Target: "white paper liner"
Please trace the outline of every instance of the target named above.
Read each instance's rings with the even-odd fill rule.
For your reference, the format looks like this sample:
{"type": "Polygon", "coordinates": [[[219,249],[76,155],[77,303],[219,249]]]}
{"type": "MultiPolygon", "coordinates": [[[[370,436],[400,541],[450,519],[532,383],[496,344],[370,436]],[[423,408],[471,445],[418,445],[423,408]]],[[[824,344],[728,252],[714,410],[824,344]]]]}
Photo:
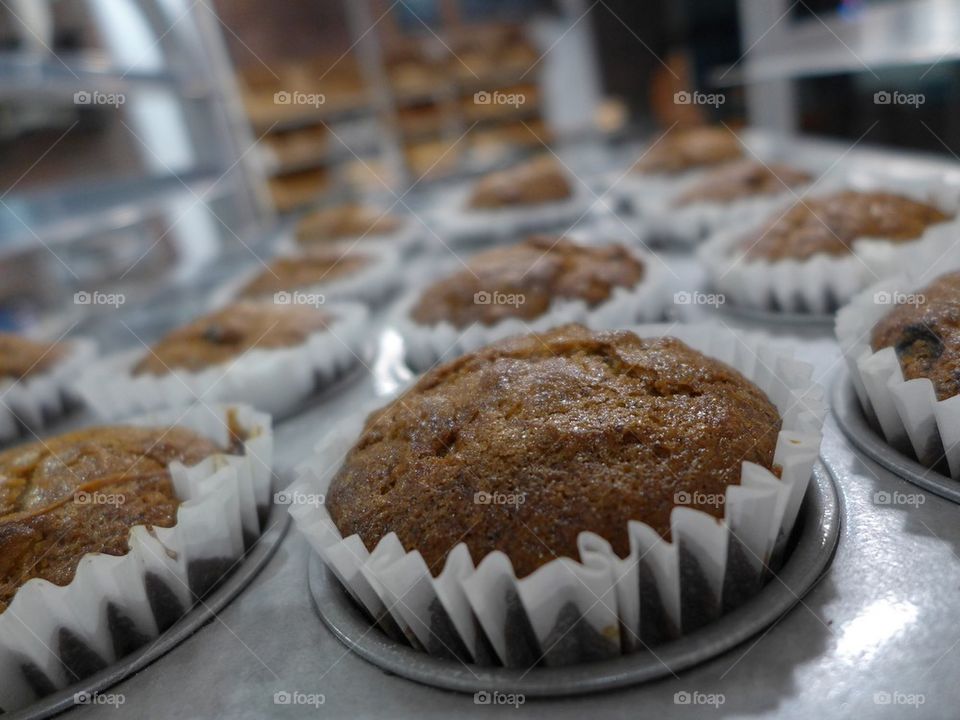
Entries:
{"type": "MultiPolygon", "coordinates": [[[[898,244],[881,238],[860,237],[852,243],[854,253],[842,256],[818,254],[804,261],[788,260],[774,262],[744,259],[737,246],[744,237],[760,231],[767,218],[750,227],[730,228],[717,232],[699,249],[698,256],[714,289],[724,294],[729,302],[746,307],[764,310],[821,314],[833,312],[856,293],[879,279],[896,274],[906,267],[921,266],[924,258],[937,258],[949,248],[960,234],[960,188],[937,179],[903,181],[899,178],[852,176],[823,183],[803,197],[818,197],[845,189],[864,190],[886,190],[937,206],[954,219],[931,226],[917,240],[898,244]]],[[[787,196],[771,211],[778,216],[797,201],[794,196],[787,196]]]]}
{"type": "MultiPolygon", "coordinates": [[[[905,380],[894,348],[888,347],[875,352],[871,348],[871,333],[874,326],[896,306],[887,302],[899,297],[918,294],[935,279],[929,275],[922,277],[920,270],[911,274],[905,273],[879,282],[855,296],[836,316],[836,334],[862,407],[873,425],[879,428],[890,445],[931,468],[945,460],[952,479],[960,480],[960,395],[938,401],[932,382],[926,378],[905,380]]],[[[960,257],[953,253],[935,265],[938,275],[960,270],[960,257]]]]}
{"type": "MultiPolygon", "coordinates": [[[[368,263],[353,273],[296,289],[298,293],[321,295],[326,302],[358,302],[373,306],[379,305],[401,286],[401,278],[397,270],[400,265],[400,255],[397,251],[382,246],[368,250],[356,249],[344,252],[345,256],[356,254],[368,258],[368,263]]],[[[211,308],[220,308],[240,298],[240,294],[245,286],[264,271],[264,265],[257,265],[219,287],[211,296],[211,308]]],[[[296,257],[305,253],[287,250],[277,257],[296,257]]],[[[274,295],[268,293],[261,299],[272,300],[274,295]]],[[[336,248],[323,252],[337,253],[336,248]]]]}
{"type": "MultiPolygon", "coordinates": [[[[410,314],[431,281],[425,279],[423,285],[401,297],[391,310],[390,323],[404,337],[405,355],[410,367],[421,372],[441,360],[447,360],[507,336],[542,331],[567,323],[578,322],[598,328],[613,328],[643,322],[653,322],[662,320],[671,301],[666,267],[659,258],[631,247],[631,252],[644,263],[644,278],[633,288],[615,287],[607,300],[591,308],[582,300],[559,299],[554,301],[543,315],[531,319],[509,318],[489,326],[477,323],[467,328],[458,328],[446,321],[432,326],[422,325],[414,321],[410,314]]],[[[583,245],[600,245],[572,234],[568,238],[583,245]]],[[[464,265],[451,266],[455,272],[464,265]]]]}
{"type": "Polygon", "coordinates": [[[45,371],[32,374],[23,379],[0,382],[0,442],[20,436],[24,427],[36,430],[64,414],[72,402],[79,400],[70,387],[76,375],[96,357],[97,347],[93,341],[85,338],[60,341],[67,350],[67,354],[45,371]]]}
{"type": "MultiPolygon", "coordinates": [[[[489,209],[473,209],[468,207],[468,202],[473,190],[473,185],[455,188],[439,194],[432,206],[423,216],[439,238],[448,245],[470,244],[488,240],[498,240],[514,235],[560,229],[570,229],[587,220],[596,198],[583,183],[572,177],[568,180],[574,193],[566,200],[530,205],[489,209]]],[[[439,241],[435,237],[430,239],[435,243],[439,241]]]]}
{"type": "MultiPolygon", "coordinates": [[[[342,584],[386,632],[434,655],[470,662],[502,664],[512,668],[562,664],[606,658],[692,631],[759,590],[768,574],[767,566],[781,556],[799,511],[819,450],[825,408],[822,389],[811,382],[812,367],[775,351],[766,336],[739,334],[712,326],[647,325],[630,328],[641,336],[673,335],[706,354],[732,365],[762,388],[783,418],[773,461],[782,467],[781,480],[761,466],[744,462],[740,485],[727,487],[724,521],[692,508],[676,507],[671,516],[672,543],[667,543],[650,527],[637,521],[629,523],[630,555],[619,559],[604,539],[586,531],[578,539],[580,562],[565,557],[551,561],[523,579],[517,579],[508,558],[501,552],[490,553],[476,568],[464,543],[451,550],[441,575],[433,579],[418,551],[406,551],[391,532],[369,553],[357,535],[342,538],[322,502],[299,502],[289,508],[298,528],[342,584]]],[[[318,444],[312,456],[298,469],[297,480],[288,491],[293,498],[321,498],[361,432],[367,413],[358,411],[318,444]]]]}
{"type": "Polygon", "coordinates": [[[197,401],[245,403],[275,415],[284,415],[319,388],[332,382],[358,363],[365,353],[368,310],[360,304],[343,303],[319,306],[317,310],[334,316],[334,322],[327,328],[312,334],[300,345],[285,348],[252,350],[239,357],[197,372],[178,370],[160,376],[150,375],[132,376],[132,368],[149,351],[142,346],[103,359],[91,365],[77,380],[74,388],[101,419],[116,419],[164,408],[184,406],[197,401]]]}
{"type": "Polygon", "coordinates": [[[28,664],[57,690],[78,682],[64,648],[64,633],[107,666],[119,660],[110,618],[119,614],[130,624],[122,628],[145,644],[162,633],[151,603],[159,601],[154,590],[161,585],[184,613],[194,605],[198,569],[213,573],[204,579],[209,585],[244,555],[244,539],[258,537],[261,531],[258,508],[264,513],[270,502],[273,440],[270,417],[245,406],[196,407],[183,413],[172,412],[133,419],[130,424],[165,427],[176,424],[202,434],[226,448],[230,441],[227,422],[231,412],[247,435],[242,456],[215,455],[190,468],[174,462],[170,467],[176,492],[182,502],[173,528],[134,526],[130,533],[130,552],[120,557],[91,552],[81,559],[73,581],[62,587],[35,577],[21,586],[7,610],[0,615],[0,706],[6,713],[20,709],[40,698],[24,677],[23,667],[28,664]]]}
{"type": "MultiPolygon", "coordinates": [[[[677,207],[674,203],[685,193],[722,165],[716,165],[707,170],[694,170],[674,176],[662,177],[631,174],[620,181],[615,190],[616,195],[630,204],[651,241],[687,248],[693,247],[712,234],[729,227],[749,227],[760,223],[786,199],[793,198],[793,193],[802,194],[806,185],[782,188],[778,192],[739,198],[730,202],[700,201],[677,207]]],[[[791,165],[802,169],[802,164],[786,160],[791,165]]]]}
{"type": "Polygon", "coordinates": [[[345,251],[354,250],[375,253],[381,251],[392,251],[401,256],[406,256],[415,250],[422,244],[425,231],[420,227],[420,223],[415,218],[405,217],[402,226],[392,233],[371,233],[364,235],[333,240],[321,240],[303,244],[297,243],[295,227],[281,236],[278,245],[278,250],[286,252],[303,252],[313,250],[328,250],[345,251]]]}

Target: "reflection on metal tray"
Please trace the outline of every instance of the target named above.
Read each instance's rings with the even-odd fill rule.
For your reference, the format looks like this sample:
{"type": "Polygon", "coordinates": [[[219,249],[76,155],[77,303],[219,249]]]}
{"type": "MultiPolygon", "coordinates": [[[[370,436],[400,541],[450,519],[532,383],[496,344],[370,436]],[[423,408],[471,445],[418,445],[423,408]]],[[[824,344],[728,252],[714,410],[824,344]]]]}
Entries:
{"type": "Polygon", "coordinates": [[[903,479],[953,502],[960,503],[960,483],[934,469],[929,468],[890,446],[886,441],[871,425],[863,412],[848,372],[844,371],[838,374],[832,389],[832,409],[839,426],[850,441],[872,459],[903,479]]]}
{"type": "Polygon", "coordinates": [[[823,574],[833,556],[839,534],[839,503],[832,479],[822,467],[817,464],[801,510],[795,547],[775,580],[771,580],[757,596],[711,625],[671,642],[656,647],[654,652],[639,652],[606,661],[553,668],[536,667],[529,671],[463,664],[433,657],[390,639],[379,628],[372,629],[366,616],[349,597],[316,554],[311,552],[308,570],[310,590],[317,613],[339,640],[366,660],[389,672],[428,685],[468,693],[492,690],[508,693],[521,693],[529,697],[573,695],[632,685],[677,672],[720,654],[763,630],[792,608],[823,574]]]}
{"type": "Polygon", "coordinates": [[[288,529],[290,517],[285,507],[273,505],[266,521],[266,530],[226,579],[189,612],[152,642],[95,675],[46,697],[18,712],[2,716],[11,720],[37,720],[50,717],[72,707],[84,698],[101,692],[142,669],[191,636],[210,620],[247,586],[272,557],[288,529]]]}

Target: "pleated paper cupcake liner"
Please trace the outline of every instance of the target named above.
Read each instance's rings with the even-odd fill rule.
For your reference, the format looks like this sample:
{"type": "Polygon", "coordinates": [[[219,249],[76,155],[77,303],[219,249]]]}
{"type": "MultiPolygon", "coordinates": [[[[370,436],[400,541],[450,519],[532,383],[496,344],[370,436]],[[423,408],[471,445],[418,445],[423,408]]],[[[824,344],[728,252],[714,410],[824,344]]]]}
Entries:
{"type": "Polygon", "coordinates": [[[441,195],[423,216],[437,235],[428,239],[428,245],[436,245],[442,242],[451,246],[479,244],[489,241],[496,242],[518,235],[555,230],[564,231],[586,222],[594,205],[595,198],[587,188],[578,180],[571,178],[570,182],[574,190],[572,196],[564,200],[524,206],[489,209],[474,209],[467,207],[472,188],[457,188],[441,195]]]}
{"type": "Polygon", "coordinates": [[[0,618],[0,708],[7,712],[18,710],[55,691],[71,685],[103,669],[151,641],[177,621],[231,569],[260,534],[270,499],[272,444],[271,417],[244,406],[196,407],[184,413],[173,412],[138,418],[129,424],[164,427],[174,424],[191,429],[228,448],[233,428],[245,434],[243,455],[215,455],[190,468],[174,462],[169,468],[177,496],[182,500],[175,525],[170,528],[139,526],[130,529],[129,552],[121,557],[92,552],[81,559],[73,580],[63,587],[35,577],[24,584],[0,618]]]}
{"type": "Polygon", "coordinates": [[[579,560],[559,557],[519,580],[507,555],[493,551],[476,566],[464,542],[451,549],[442,572],[434,578],[416,548],[404,548],[394,533],[383,537],[371,553],[356,534],[343,539],[323,504],[324,494],[362,430],[366,414],[350,418],[319,443],[310,459],[299,468],[296,482],[287,492],[294,501],[290,511],[299,530],[350,595],[387,635],[441,658],[518,668],[563,665],[612,657],[678,637],[711,622],[758,592],[781,561],[818,455],[825,410],[822,389],[811,383],[812,367],[780,354],[764,336],[741,335],[711,326],[648,325],[631,328],[640,336],[674,335],[704,353],[732,365],[759,386],[779,410],[783,419],[773,462],[781,468],[780,478],[759,465],[744,462],[740,484],[726,488],[724,521],[692,508],[675,507],[671,516],[672,542],[665,542],[651,527],[639,522],[629,522],[630,555],[618,558],[605,538],[586,531],[578,537],[579,560]]]}
{"type": "MultiPolygon", "coordinates": [[[[932,382],[928,378],[904,379],[895,348],[889,347],[874,352],[870,344],[872,327],[892,310],[898,298],[916,297],[933,278],[922,279],[918,273],[902,274],[877,283],[856,296],[837,314],[836,335],[850,371],[852,381],[865,413],[874,426],[879,428],[889,444],[899,451],[913,457],[928,467],[942,466],[944,460],[952,478],[960,481],[960,395],[938,401],[932,382]]],[[[960,258],[953,252],[950,257],[937,264],[938,274],[960,270],[960,258]]]]}
{"type": "Polygon", "coordinates": [[[93,361],[97,353],[97,346],[92,340],[82,339],[63,341],[68,353],[48,370],[28,375],[25,379],[0,383],[0,441],[10,440],[28,432],[39,429],[63,415],[78,399],[70,387],[77,374],[93,361]]]}
{"type": "MultiPolygon", "coordinates": [[[[324,302],[357,302],[372,306],[380,305],[398,290],[402,283],[397,269],[400,265],[400,256],[397,251],[385,248],[373,250],[354,250],[348,252],[367,257],[369,264],[344,277],[338,277],[313,285],[282,292],[292,301],[296,293],[323,297],[324,302]]],[[[239,298],[244,287],[263,272],[263,266],[257,266],[221,286],[212,294],[210,303],[212,308],[220,308],[239,298]]],[[[295,257],[300,254],[296,251],[285,251],[281,257],[295,257]]],[[[262,299],[275,299],[276,293],[264,295],[262,299]]]]}
{"type": "Polygon", "coordinates": [[[319,306],[318,310],[335,318],[330,327],[312,334],[300,345],[284,348],[252,350],[235,359],[195,372],[175,370],[164,375],[132,375],[132,369],[148,351],[142,347],[111,356],[94,363],[79,378],[73,387],[101,419],[117,419],[165,408],[185,406],[198,401],[246,403],[274,415],[286,414],[320,388],[335,381],[358,363],[366,352],[368,310],[363,305],[344,303],[319,306]]]}
{"type": "MultiPolygon", "coordinates": [[[[930,203],[952,216],[951,220],[931,226],[915,241],[896,243],[880,238],[860,237],[852,243],[853,253],[842,256],[833,256],[821,253],[802,261],[793,260],[771,261],[746,259],[738,247],[743,238],[761,232],[765,219],[750,227],[728,228],[713,235],[700,249],[698,256],[714,289],[724,294],[729,302],[749,308],[772,311],[823,314],[834,312],[855,294],[877,280],[894,275],[909,267],[922,267],[945,252],[960,235],[960,188],[937,180],[904,182],[887,178],[850,177],[824,184],[802,197],[816,197],[846,189],[891,191],[917,200],[930,203]]],[[[773,217],[784,212],[797,201],[792,196],[780,200],[773,217]]]]}
{"type": "Polygon", "coordinates": [[[447,360],[507,336],[547,330],[566,323],[581,322],[597,328],[610,328],[644,322],[654,322],[664,319],[668,305],[672,300],[669,294],[669,280],[666,276],[666,268],[659,259],[634,249],[633,253],[645,263],[645,277],[633,288],[615,287],[607,300],[593,307],[582,300],[555,300],[544,314],[532,319],[509,318],[488,326],[478,323],[464,329],[445,322],[430,326],[422,325],[413,320],[410,314],[422,295],[423,289],[412,290],[400,299],[391,312],[390,323],[403,337],[407,362],[414,370],[423,371],[440,360],[447,360]]]}

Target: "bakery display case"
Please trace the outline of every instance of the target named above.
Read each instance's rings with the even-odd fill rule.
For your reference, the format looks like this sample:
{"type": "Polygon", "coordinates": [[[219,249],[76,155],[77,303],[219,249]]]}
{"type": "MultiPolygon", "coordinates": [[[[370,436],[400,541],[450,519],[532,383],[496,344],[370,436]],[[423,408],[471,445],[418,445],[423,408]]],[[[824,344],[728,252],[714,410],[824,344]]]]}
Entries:
{"type": "Polygon", "coordinates": [[[957,304],[960,292],[960,137],[951,110],[958,97],[957,7],[941,0],[653,0],[649,2],[558,0],[280,0],[8,0],[0,5],[0,598],[0,715],[7,719],[185,716],[200,718],[495,716],[952,717],[960,658],[951,591],[960,580],[957,304]]]}

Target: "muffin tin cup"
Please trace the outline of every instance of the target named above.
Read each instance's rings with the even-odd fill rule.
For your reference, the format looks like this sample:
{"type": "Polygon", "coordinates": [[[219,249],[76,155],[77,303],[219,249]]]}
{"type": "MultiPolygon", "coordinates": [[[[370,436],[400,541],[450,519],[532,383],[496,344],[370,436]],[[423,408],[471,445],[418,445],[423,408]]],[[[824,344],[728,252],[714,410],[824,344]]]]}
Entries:
{"type": "Polygon", "coordinates": [[[97,353],[96,344],[91,340],[80,338],[62,342],[67,348],[67,355],[46,371],[34,373],[21,380],[8,380],[0,383],[0,443],[39,429],[62,416],[77,399],[70,386],[74,378],[93,361],[97,353]]]}
{"type": "Polygon", "coordinates": [[[912,456],[899,451],[889,445],[866,415],[849,373],[842,370],[833,384],[831,396],[831,408],[839,426],[849,440],[869,457],[899,477],[926,490],[956,503],[960,503],[960,483],[936,469],[922,465],[912,456]]]}
{"type": "Polygon", "coordinates": [[[487,241],[499,241],[503,238],[537,232],[557,230],[564,231],[569,230],[586,221],[594,207],[596,198],[582,182],[571,176],[570,183],[574,193],[565,200],[524,206],[490,209],[472,209],[467,206],[473,188],[466,187],[454,189],[437,198],[433,206],[423,216],[436,234],[432,244],[442,243],[455,247],[459,245],[477,245],[487,241]]]}
{"type": "Polygon", "coordinates": [[[640,322],[655,322],[664,319],[669,301],[669,282],[665,266],[660,259],[634,249],[633,253],[644,262],[645,274],[640,283],[632,289],[617,287],[606,301],[592,308],[580,300],[555,300],[543,315],[529,320],[510,318],[489,326],[476,323],[464,330],[445,322],[430,327],[415,322],[410,315],[430,281],[425,279],[422,287],[412,290],[398,300],[391,312],[390,323],[404,339],[406,361],[415,371],[423,371],[440,361],[450,360],[464,353],[508,336],[530,332],[539,332],[568,323],[584,323],[596,328],[622,327],[640,322]]]}
{"type": "MultiPolygon", "coordinates": [[[[879,428],[888,445],[895,451],[914,458],[924,467],[933,469],[934,474],[943,469],[953,480],[960,480],[960,395],[938,401],[932,382],[926,378],[905,380],[894,348],[890,347],[874,352],[870,344],[871,330],[878,321],[894,308],[893,302],[915,298],[919,303],[922,289],[932,280],[902,275],[877,283],[855,297],[838,315],[836,325],[837,338],[849,369],[851,381],[867,418],[873,426],[879,428]]],[[[960,265],[960,255],[953,253],[929,267],[936,267],[939,274],[956,270],[960,265]]]]}
{"type": "Polygon", "coordinates": [[[828,567],[839,539],[840,517],[838,496],[828,473],[817,464],[798,518],[795,542],[774,581],[768,582],[756,596],[709,626],[650,649],[607,660],[564,667],[517,669],[471,665],[425,654],[406,643],[396,641],[378,629],[371,630],[371,618],[359,607],[316,553],[310,556],[308,569],[309,587],[317,614],[338,639],[361,657],[386,671],[427,685],[468,693],[484,692],[519,693],[529,697],[569,696],[624,687],[679,672],[725,652],[771,625],[798,602],[811,590],[828,567]]]}
{"type": "Polygon", "coordinates": [[[368,309],[364,306],[352,303],[319,305],[317,311],[331,314],[335,319],[330,327],[310,335],[302,345],[284,348],[251,350],[228,362],[209,367],[199,372],[176,370],[160,376],[150,375],[132,376],[132,369],[149,350],[142,347],[109,357],[91,365],[76,382],[75,389],[100,418],[117,419],[166,408],[187,406],[194,402],[236,402],[248,404],[273,415],[282,416],[320,388],[328,386],[360,362],[366,350],[368,309]]]}
{"type": "MultiPolygon", "coordinates": [[[[293,299],[295,294],[321,296],[324,302],[357,302],[372,306],[380,305],[397,291],[402,283],[396,269],[400,266],[400,256],[395,250],[383,249],[373,252],[356,249],[351,251],[343,250],[343,257],[354,254],[368,258],[368,264],[348,276],[335,278],[315,284],[264,295],[259,299],[276,301],[278,295],[283,294],[285,298],[293,299]]],[[[219,287],[211,296],[210,306],[214,309],[220,308],[239,298],[245,286],[264,271],[266,266],[259,264],[219,287]]],[[[296,257],[305,251],[284,251],[276,257],[296,257]]],[[[335,253],[339,251],[332,249],[324,252],[335,253]]]]}
{"type": "MultiPolygon", "coordinates": [[[[960,186],[940,180],[907,183],[876,177],[867,178],[851,175],[845,178],[828,181],[804,194],[805,198],[821,196],[849,189],[865,191],[891,191],[919,201],[931,203],[953,218],[929,227],[917,240],[896,244],[882,238],[859,237],[852,243],[853,252],[842,256],[833,256],[821,253],[801,261],[790,259],[773,262],[746,259],[738,247],[743,239],[762,230],[767,218],[750,227],[729,228],[716,233],[698,250],[698,257],[707,274],[708,281],[731,301],[741,306],[775,311],[818,314],[831,313],[873,282],[900,272],[902,268],[932,263],[950,248],[960,233],[960,186]]],[[[793,195],[780,200],[771,211],[771,219],[783,214],[797,202],[793,195]]]]}
{"type": "Polygon", "coordinates": [[[0,708],[7,712],[18,710],[59,690],[101,673],[126,656],[148,644],[171,627],[218,584],[259,537],[270,503],[273,442],[270,417],[245,406],[194,407],[187,410],[137,418],[128,424],[163,427],[178,425],[207,436],[222,447],[229,447],[233,427],[246,434],[243,456],[216,454],[189,468],[175,462],[169,466],[176,494],[182,500],[175,525],[169,528],[137,525],[130,530],[129,552],[121,556],[91,553],[80,559],[73,581],[63,587],[35,577],[22,585],[0,618],[0,708]]]}
{"type": "Polygon", "coordinates": [[[527,668],[537,664],[556,666],[609,659],[683,636],[710,624],[761,590],[771,568],[780,564],[818,453],[825,410],[820,388],[810,383],[811,367],[779,354],[766,337],[736,333],[707,326],[650,325],[633,328],[640,336],[674,335],[702,352],[730,364],[756,383],[777,407],[783,418],[773,461],[782,468],[780,479],[761,466],[744,462],[740,484],[727,487],[724,499],[724,522],[678,503],[671,513],[671,543],[665,542],[651,527],[639,522],[628,523],[630,555],[620,559],[603,537],[586,531],[577,538],[581,562],[565,557],[551,561],[523,579],[516,578],[509,558],[499,551],[488,554],[476,567],[464,542],[453,547],[439,576],[433,577],[419,551],[407,551],[394,533],[387,534],[370,553],[358,536],[342,537],[325,509],[323,494],[362,430],[366,414],[348,419],[319,444],[313,456],[298,471],[297,480],[289,490],[295,523],[330,570],[385,633],[433,656],[484,665],[527,668]]]}

